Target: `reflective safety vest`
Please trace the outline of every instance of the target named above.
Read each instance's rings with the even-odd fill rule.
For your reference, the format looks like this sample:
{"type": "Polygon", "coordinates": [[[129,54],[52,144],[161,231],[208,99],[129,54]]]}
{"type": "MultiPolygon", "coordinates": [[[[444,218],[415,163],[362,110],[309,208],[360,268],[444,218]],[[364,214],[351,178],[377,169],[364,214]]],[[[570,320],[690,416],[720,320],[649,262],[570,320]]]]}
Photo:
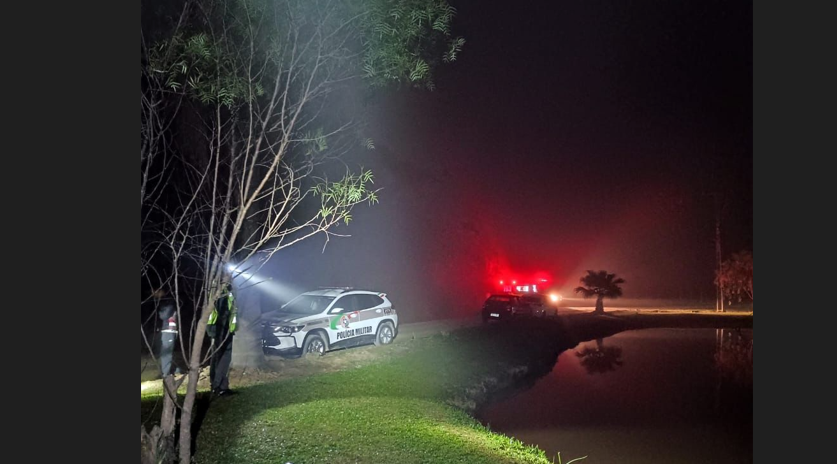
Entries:
{"type": "MultiPolygon", "coordinates": [[[[228,330],[230,334],[234,333],[236,329],[237,317],[237,312],[234,297],[232,293],[230,292],[227,297],[227,301],[226,302],[229,313],[230,312],[228,320],[228,330]]],[[[217,308],[214,308],[211,314],[207,323],[207,326],[215,326],[218,319],[218,312],[217,308]]],[[[221,301],[223,297],[219,298],[219,302],[221,301]]]]}

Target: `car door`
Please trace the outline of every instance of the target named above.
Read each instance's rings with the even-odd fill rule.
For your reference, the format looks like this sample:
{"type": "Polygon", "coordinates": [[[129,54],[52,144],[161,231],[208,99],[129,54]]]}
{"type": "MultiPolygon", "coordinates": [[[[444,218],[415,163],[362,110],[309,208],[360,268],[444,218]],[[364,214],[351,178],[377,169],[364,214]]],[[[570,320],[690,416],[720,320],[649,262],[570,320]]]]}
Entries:
{"type": "Polygon", "coordinates": [[[362,309],[359,310],[361,326],[359,330],[358,336],[376,336],[378,327],[385,315],[385,301],[376,294],[361,294],[359,301],[362,309]]]}
{"type": "Polygon", "coordinates": [[[331,307],[328,314],[329,319],[328,332],[330,345],[343,345],[352,337],[353,331],[353,322],[357,322],[359,317],[357,295],[354,294],[340,296],[331,307]]]}
{"type": "Polygon", "coordinates": [[[383,299],[371,294],[352,294],[342,296],[336,301],[329,312],[329,343],[338,346],[348,346],[360,342],[359,337],[372,336],[376,334],[378,324],[383,316],[383,299]]]}

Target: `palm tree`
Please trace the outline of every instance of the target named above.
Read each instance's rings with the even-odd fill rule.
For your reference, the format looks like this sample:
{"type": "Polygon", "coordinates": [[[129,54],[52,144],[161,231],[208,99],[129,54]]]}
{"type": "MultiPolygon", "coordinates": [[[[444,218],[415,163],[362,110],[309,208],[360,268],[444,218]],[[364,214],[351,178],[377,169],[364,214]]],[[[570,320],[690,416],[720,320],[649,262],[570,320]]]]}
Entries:
{"type": "Polygon", "coordinates": [[[595,296],[597,299],[594,314],[604,314],[603,301],[604,298],[617,298],[622,296],[622,289],[618,286],[626,281],[621,278],[616,278],[616,274],[610,274],[603,270],[597,271],[588,270],[586,275],[579,280],[583,285],[574,289],[575,293],[581,293],[585,299],[595,296]]]}

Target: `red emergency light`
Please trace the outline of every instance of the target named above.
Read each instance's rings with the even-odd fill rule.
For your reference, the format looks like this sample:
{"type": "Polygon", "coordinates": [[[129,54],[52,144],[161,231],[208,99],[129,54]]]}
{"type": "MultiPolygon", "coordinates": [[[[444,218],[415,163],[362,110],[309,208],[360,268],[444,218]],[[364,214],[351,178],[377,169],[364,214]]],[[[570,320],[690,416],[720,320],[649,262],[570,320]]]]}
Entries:
{"type": "MultiPolygon", "coordinates": [[[[549,286],[550,278],[544,273],[537,273],[530,278],[509,278],[508,276],[494,282],[499,282],[499,291],[506,293],[539,293],[546,292],[549,286]]],[[[562,300],[559,294],[551,293],[548,296],[553,303],[562,300]]]]}
{"type": "Polygon", "coordinates": [[[536,284],[533,284],[529,285],[518,285],[514,287],[517,293],[530,293],[528,292],[537,293],[538,291],[537,286],[536,284]]]}
{"type": "Polygon", "coordinates": [[[524,280],[519,281],[516,279],[509,281],[505,279],[499,281],[499,285],[504,293],[535,293],[539,292],[539,288],[544,286],[539,282],[524,280]]]}

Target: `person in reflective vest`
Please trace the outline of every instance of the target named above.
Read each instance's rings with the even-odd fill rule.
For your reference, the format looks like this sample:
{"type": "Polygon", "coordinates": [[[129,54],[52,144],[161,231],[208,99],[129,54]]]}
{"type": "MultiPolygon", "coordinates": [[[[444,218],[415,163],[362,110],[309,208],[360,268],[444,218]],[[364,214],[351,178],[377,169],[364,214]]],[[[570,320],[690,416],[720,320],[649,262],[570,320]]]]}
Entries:
{"type": "Polygon", "coordinates": [[[159,289],[154,293],[158,308],[158,316],[161,322],[160,329],[161,334],[160,341],[160,353],[159,357],[160,361],[161,373],[163,377],[171,375],[173,353],[178,333],[177,314],[175,303],[168,295],[165,289],[159,289]]]}
{"type": "Polygon", "coordinates": [[[233,338],[236,328],[236,305],[231,285],[227,283],[221,295],[215,302],[215,306],[209,318],[207,325],[207,332],[212,340],[212,355],[210,369],[210,377],[212,392],[219,396],[231,393],[228,375],[232,356],[233,338]]]}

